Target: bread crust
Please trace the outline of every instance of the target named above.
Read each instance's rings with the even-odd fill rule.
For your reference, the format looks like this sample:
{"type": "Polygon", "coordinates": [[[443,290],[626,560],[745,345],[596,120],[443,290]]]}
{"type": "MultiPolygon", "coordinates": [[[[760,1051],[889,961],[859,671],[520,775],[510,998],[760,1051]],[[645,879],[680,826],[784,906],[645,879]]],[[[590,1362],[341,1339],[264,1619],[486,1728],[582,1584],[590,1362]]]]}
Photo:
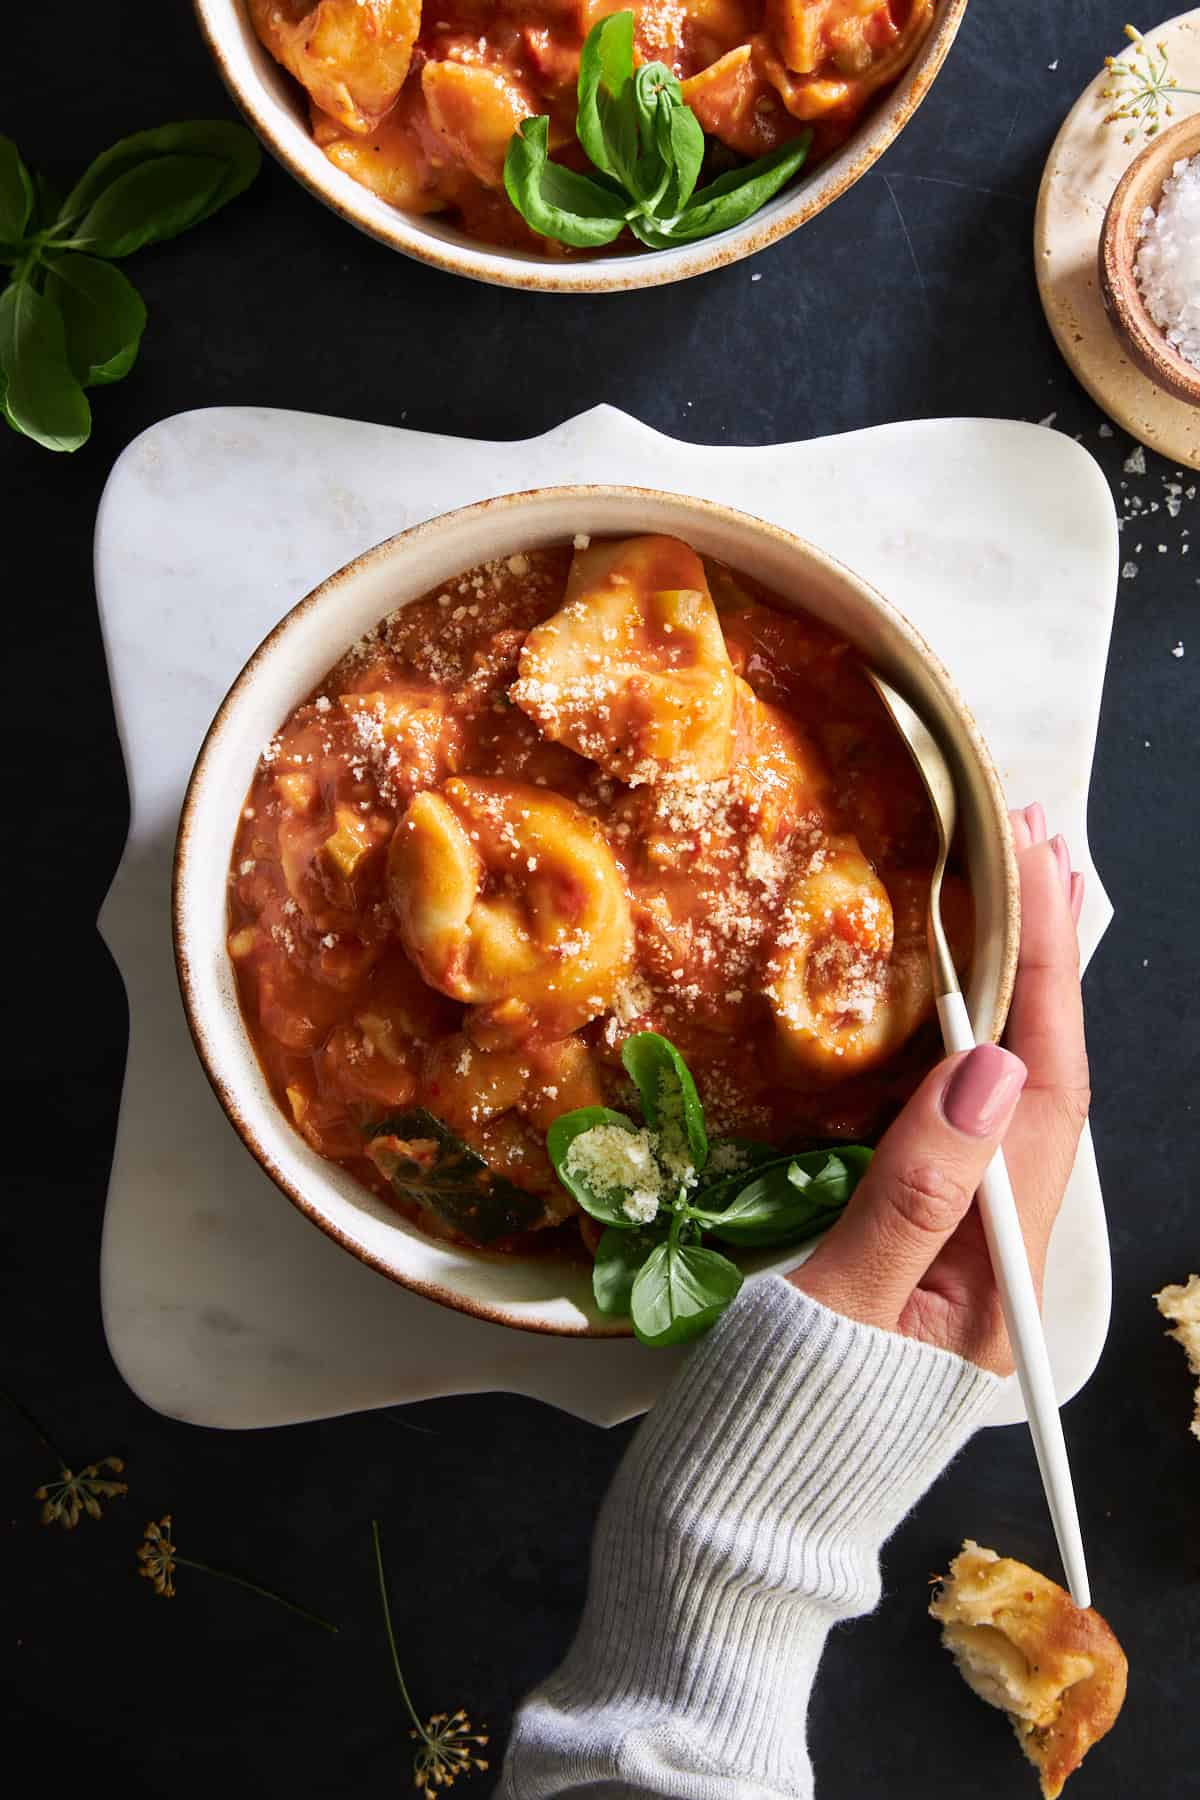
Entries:
{"type": "Polygon", "coordinates": [[[1039,1771],[1044,1800],[1055,1800],[1090,1747],[1114,1725],[1126,1692],[1127,1660],[1114,1633],[1097,1611],[1078,1609],[1060,1586],[1028,1566],[967,1541],[933,1596],[929,1612],[943,1625],[943,1639],[966,1682],[983,1699],[1007,1712],[1024,1753],[1039,1771]]]}

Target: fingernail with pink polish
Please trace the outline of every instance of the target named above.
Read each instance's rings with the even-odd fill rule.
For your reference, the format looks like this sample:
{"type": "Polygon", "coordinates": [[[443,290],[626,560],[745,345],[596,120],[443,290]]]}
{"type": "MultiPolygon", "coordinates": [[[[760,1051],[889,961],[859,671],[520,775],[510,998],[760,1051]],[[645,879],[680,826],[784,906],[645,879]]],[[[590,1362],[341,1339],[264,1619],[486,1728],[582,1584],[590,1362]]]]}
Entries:
{"type": "Polygon", "coordinates": [[[1072,873],[1070,883],[1069,897],[1070,909],[1074,922],[1078,925],[1081,914],[1085,890],[1085,879],[1083,875],[1078,873],[1072,873]]]}
{"type": "Polygon", "coordinates": [[[1025,812],[1030,831],[1033,844],[1039,844],[1045,841],[1047,836],[1047,828],[1044,810],[1040,803],[1035,802],[1026,807],[1025,812]]]}
{"type": "Polygon", "coordinates": [[[1051,842],[1051,847],[1054,853],[1065,895],[1069,898],[1071,886],[1071,869],[1069,852],[1064,838],[1057,834],[1051,842]]]}
{"type": "Polygon", "coordinates": [[[982,1044],[970,1051],[954,1072],[944,1094],[943,1110],[951,1125],[967,1135],[982,1138],[994,1135],[1005,1124],[1015,1105],[1027,1078],[1027,1069],[1018,1057],[993,1044],[982,1044]]]}

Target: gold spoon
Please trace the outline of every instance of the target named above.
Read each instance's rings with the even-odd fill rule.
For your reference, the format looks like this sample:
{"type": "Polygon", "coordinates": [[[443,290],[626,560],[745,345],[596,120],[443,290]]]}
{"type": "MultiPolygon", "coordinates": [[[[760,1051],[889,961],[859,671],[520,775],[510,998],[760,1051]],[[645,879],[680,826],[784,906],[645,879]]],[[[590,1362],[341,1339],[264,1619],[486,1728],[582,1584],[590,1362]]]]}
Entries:
{"type": "MultiPolygon", "coordinates": [[[[1090,1592],[1074,1491],[1038,1302],[1020,1222],[1002,1150],[997,1150],[976,1195],[1043,1484],[1071,1597],[1080,1608],[1090,1606],[1090,1592]]],[[[945,934],[941,911],[942,884],[957,816],[955,785],[946,758],[923,720],[891,685],[870,669],[864,670],[907,746],[929,797],[938,830],[938,852],[931,881],[928,930],[936,1006],[946,1051],[953,1054],[974,1048],[976,1040],[945,934]]]]}

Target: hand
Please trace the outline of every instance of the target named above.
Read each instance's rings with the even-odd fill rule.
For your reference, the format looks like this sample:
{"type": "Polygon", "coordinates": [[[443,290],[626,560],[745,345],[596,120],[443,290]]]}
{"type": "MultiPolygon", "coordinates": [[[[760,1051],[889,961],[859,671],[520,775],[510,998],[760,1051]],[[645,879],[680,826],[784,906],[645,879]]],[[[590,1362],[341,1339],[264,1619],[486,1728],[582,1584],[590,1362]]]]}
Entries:
{"type": "Polygon", "coordinates": [[[1009,1374],[1013,1364],[979,1214],[972,1197],[996,1148],[1002,1141],[1039,1294],[1046,1250],[1087,1115],[1089,1096],[1076,930],[1083,897],[1083,877],[1073,871],[1063,838],[1047,842],[1044,812],[1037,804],[1011,814],[1020,876],[1022,930],[1018,971],[1004,1049],[988,1044],[944,1061],[930,1074],[889,1129],[843,1217],[790,1280],[813,1298],[849,1317],[950,1350],[996,1373],[1009,1374]]]}

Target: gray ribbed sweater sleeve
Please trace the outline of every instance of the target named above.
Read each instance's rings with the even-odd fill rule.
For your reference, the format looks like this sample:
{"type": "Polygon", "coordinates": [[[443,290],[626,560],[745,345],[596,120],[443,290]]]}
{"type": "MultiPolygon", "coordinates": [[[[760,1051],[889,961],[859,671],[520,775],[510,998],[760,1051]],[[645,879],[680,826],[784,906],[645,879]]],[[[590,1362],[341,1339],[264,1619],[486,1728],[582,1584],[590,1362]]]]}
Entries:
{"type": "Polygon", "coordinates": [[[775,1277],[751,1284],[697,1349],[636,1436],[605,1501],[594,1538],[589,1593],[577,1637],[561,1668],[528,1698],[518,1713],[499,1792],[509,1800],[539,1800],[551,1796],[679,1796],[691,1800],[760,1800],[813,1794],[805,1728],[809,1694],[826,1635],[835,1622],[871,1611],[880,1599],[879,1552],[886,1538],[971,1434],[995,1396],[997,1379],[950,1354],[840,1318],[775,1277]]]}

